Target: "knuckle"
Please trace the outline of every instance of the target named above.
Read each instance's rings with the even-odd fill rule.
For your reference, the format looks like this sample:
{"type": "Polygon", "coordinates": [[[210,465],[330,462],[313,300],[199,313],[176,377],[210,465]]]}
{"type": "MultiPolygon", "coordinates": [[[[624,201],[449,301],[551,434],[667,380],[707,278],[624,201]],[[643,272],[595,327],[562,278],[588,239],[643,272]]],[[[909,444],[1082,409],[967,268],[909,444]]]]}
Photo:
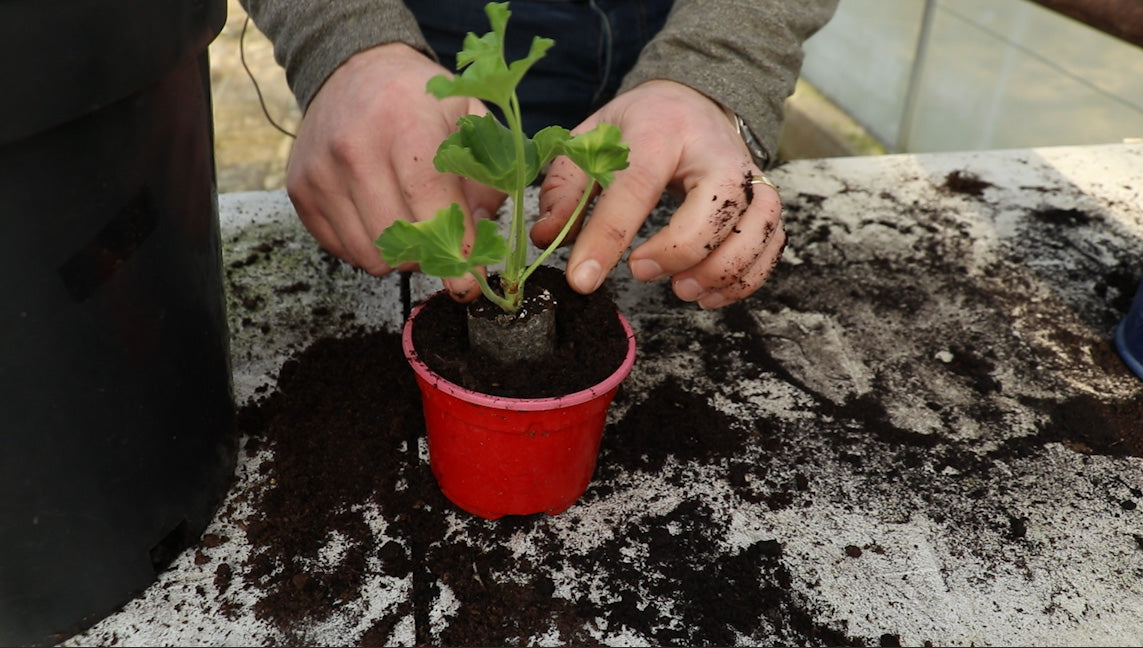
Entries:
{"type": "Polygon", "coordinates": [[[393,269],[381,259],[379,255],[367,255],[359,258],[355,264],[370,275],[379,276],[383,276],[389,274],[393,269]]]}
{"type": "Polygon", "coordinates": [[[337,166],[344,168],[351,168],[353,162],[358,156],[360,146],[357,138],[351,136],[347,133],[343,131],[338,131],[331,135],[327,141],[327,148],[329,156],[337,166]]]}
{"type": "Polygon", "coordinates": [[[711,244],[698,240],[693,240],[683,243],[674,243],[669,248],[672,256],[676,257],[683,266],[688,267],[696,265],[709,257],[714,248],[711,244]]]}

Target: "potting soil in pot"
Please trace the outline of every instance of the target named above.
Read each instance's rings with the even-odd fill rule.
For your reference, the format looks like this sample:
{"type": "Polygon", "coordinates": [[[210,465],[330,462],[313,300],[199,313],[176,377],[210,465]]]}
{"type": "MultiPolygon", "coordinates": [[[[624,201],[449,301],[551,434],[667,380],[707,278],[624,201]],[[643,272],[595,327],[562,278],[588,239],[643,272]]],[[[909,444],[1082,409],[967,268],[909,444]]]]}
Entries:
{"type": "Polygon", "coordinates": [[[442,295],[426,301],[414,331],[414,343],[422,360],[433,370],[455,384],[486,394],[517,398],[538,398],[558,396],[578,392],[604,380],[616,370],[623,360],[628,348],[626,335],[616,316],[616,306],[606,289],[587,295],[578,294],[568,286],[562,270],[549,266],[540,266],[524,286],[527,291],[549,290],[556,302],[557,341],[553,356],[505,366],[480,356],[468,345],[466,329],[466,306],[442,295]]]}

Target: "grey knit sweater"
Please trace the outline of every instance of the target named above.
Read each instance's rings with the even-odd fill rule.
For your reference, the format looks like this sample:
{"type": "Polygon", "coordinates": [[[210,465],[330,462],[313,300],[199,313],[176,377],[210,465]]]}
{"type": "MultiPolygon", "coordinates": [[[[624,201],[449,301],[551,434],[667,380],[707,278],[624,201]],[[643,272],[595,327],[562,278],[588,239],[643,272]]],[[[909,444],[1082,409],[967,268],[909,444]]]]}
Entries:
{"type": "MultiPolygon", "coordinates": [[[[740,115],[772,158],[784,118],[784,101],[793,91],[803,61],[802,43],[830,19],[839,0],[676,0],[664,28],[643,50],[635,66],[623,80],[620,93],[650,79],[666,79],[683,83],[718,101],[740,115]]],[[[404,42],[435,59],[413,16],[402,2],[391,0],[239,0],[260,30],[273,42],[276,60],[285,68],[288,82],[303,111],[329,75],[352,54],[382,43],[404,42]]]]}

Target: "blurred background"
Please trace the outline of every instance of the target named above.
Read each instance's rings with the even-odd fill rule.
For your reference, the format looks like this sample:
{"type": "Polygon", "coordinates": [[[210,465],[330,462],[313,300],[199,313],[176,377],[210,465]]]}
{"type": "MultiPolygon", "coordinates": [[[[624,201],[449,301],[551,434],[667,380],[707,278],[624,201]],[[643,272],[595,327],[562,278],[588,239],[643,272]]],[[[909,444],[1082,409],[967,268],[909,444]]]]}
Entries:
{"type": "Polygon", "coordinates": [[[273,59],[272,46],[250,20],[243,40],[242,35],[246,14],[237,0],[228,0],[226,25],[209,48],[211,68],[215,133],[215,146],[219,193],[283,188],[286,164],[293,140],[276,129],[263,111],[258,94],[260,88],[267,113],[284,129],[295,133],[301,114],[285,80],[285,74],[273,59]],[[257,88],[241,63],[243,56],[257,84],[257,88]]]}
{"type": "MultiPolygon", "coordinates": [[[[833,21],[807,42],[802,78],[790,101],[778,159],[1111,143],[1143,137],[1143,0],[841,0],[833,21]]],[[[269,43],[251,22],[242,34],[246,15],[236,0],[229,0],[227,25],[211,47],[219,192],[281,189],[292,140],[273,125],[295,132],[300,114],[269,43]]]]}
{"type": "Polygon", "coordinates": [[[842,0],[833,20],[807,43],[803,77],[861,125],[885,148],[899,152],[950,151],[1109,143],[1143,136],[1143,4],[1140,0],[1007,0],[842,0]]]}

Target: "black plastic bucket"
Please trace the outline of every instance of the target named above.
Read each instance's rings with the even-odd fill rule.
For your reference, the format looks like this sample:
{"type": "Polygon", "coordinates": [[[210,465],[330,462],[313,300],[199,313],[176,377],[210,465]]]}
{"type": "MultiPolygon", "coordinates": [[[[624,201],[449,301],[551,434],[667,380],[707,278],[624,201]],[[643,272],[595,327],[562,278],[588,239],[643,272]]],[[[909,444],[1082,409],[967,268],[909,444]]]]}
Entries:
{"type": "Polygon", "coordinates": [[[4,0],[0,8],[0,378],[0,645],[55,644],[100,620],[149,586],[170,561],[199,537],[215,513],[234,475],[236,441],[215,179],[208,46],[226,21],[224,1],[117,0],[85,1],[4,0]]]}

